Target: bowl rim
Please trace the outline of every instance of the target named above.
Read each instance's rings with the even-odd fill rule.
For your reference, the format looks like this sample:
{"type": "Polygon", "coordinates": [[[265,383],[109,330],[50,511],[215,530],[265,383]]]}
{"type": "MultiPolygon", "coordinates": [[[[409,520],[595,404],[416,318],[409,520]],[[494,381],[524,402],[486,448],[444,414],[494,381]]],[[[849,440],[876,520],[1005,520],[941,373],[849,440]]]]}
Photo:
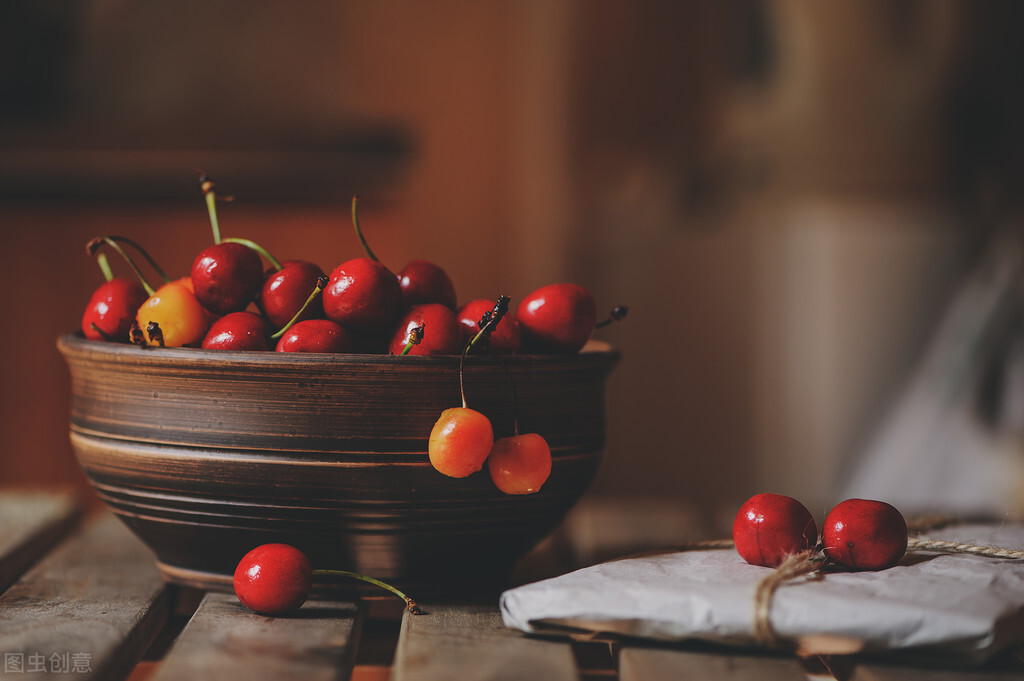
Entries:
{"type": "MultiPolygon", "coordinates": [[[[435,366],[459,366],[461,355],[405,355],[346,353],[289,353],[270,350],[258,351],[213,350],[197,348],[175,348],[141,347],[130,344],[88,339],[80,331],[63,334],[57,340],[57,348],[65,356],[90,356],[137,363],[165,365],[186,361],[190,366],[243,367],[298,367],[314,365],[321,367],[343,367],[359,365],[406,366],[412,367],[435,366]]],[[[508,355],[470,354],[465,357],[466,366],[504,364],[510,367],[541,366],[600,366],[611,367],[621,359],[621,353],[607,342],[592,339],[576,354],[514,354],[508,355]]]]}

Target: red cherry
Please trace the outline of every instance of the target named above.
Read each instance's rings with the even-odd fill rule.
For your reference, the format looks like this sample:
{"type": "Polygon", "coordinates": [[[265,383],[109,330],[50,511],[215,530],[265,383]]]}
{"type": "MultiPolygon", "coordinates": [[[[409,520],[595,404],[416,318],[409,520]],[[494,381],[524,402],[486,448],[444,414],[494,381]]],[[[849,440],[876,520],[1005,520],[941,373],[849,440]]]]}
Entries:
{"type": "Polygon", "coordinates": [[[108,339],[121,342],[128,342],[130,330],[138,310],[148,297],[140,282],[123,278],[115,278],[100,285],[93,293],[85,309],[82,319],[82,330],[86,338],[101,340],[108,339]],[[93,328],[93,323],[99,329],[93,328]]]}
{"type": "Polygon", "coordinates": [[[423,337],[419,344],[413,345],[408,355],[453,355],[459,352],[462,337],[458,322],[452,310],[442,304],[432,303],[412,306],[400,320],[392,337],[389,347],[390,354],[398,355],[402,353],[407,343],[411,330],[424,325],[423,337]]]}
{"type": "Polygon", "coordinates": [[[524,345],[534,352],[569,353],[577,352],[589,339],[594,330],[596,322],[596,306],[593,296],[583,287],[569,283],[559,283],[541,287],[530,294],[519,303],[515,315],[521,326],[524,345]]]}
{"type": "MultiPolygon", "coordinates": [[[[299,260],[284,261],[280,270],[271,270],[267,273],[258,297],[258,305],[273,327],[279,329],[285,326],[301,308],[320,277],[325,275],[319,266],[311,262],[299,260]]],[[[324,316],[322,301],[317,297],[307,308],[299,320],[320,318],[324,316]]]]}
{"type": "Polygon", "coordinates": [[[195,295],[206,308],[219,315],[242,310],[254,299],[263,281],[263,266],[259,255],[252,249],[239,243],[223,242],[206,248],[197,255],[191,270],[191,278],[195,295]]]}
{"type": "Polygon", "coordinates": [[[439,266],[426,260],[412,260],[397,275],[403,295],[404,306],[409,307],[419,304],[436,303],[443,305],[454,311],[457,305],[457,299],[455,289],[452,281],[448,274],[439,266]]]}
{"type": "Polygon", "coordinates": [[[356,351],[356,343],[351,334],[342,326],[329,320],[314,319],[296,323],[282,335],[277,344],[276,351],[281,352],[335,353],[351,353],[356,351]]]}
{"type": "Polygon", "coordinates": [[[881,501],[858,499],[848,499],[835,506],[828,514],[824,523],[822,540],[825,555],[834,563],[851,570],[881,570],[895,565],[905,553],[908,541],[907,525],[903,516],[894,506],[881,501]]]}
{"type": "Polygon", "coordinates": [[[814,547],[817,540],[817,526],[811,514],[805,506],[791,497],[763,492],[752,497],[739,509],[733,524],[733,538],[737,552],[749,564],[776,568],[789,556],[814,547]]]}
{"type": "Polygon", "coordinates": [[[247,351],[265,351],[269,349],[267,338],[271,332],[270,326],[265,318],[260,315],[246,311],[241,311],[227,314],[215,322],[207,333],[201,345],[203,349],[247,351]]]}
{"type": "MultiPolygon", "coordinates": [[[[494,354],[513,354],[519,350],[521,342],[521,329],[520,324],[514,316],[506,314],[492,330],[487,347],[487,351],[494,354]]],[[[459,311],[457,315],[458,321],[462,330],[462,344],[466,343],[480,330],[479,323],[485,312],[490,311],[494,305],[494,301],[483,299],[475,299],[465,304],[459,311]]]]}
{"type": "Polygon", "coordinates": [[[356,258],[343,263],[334,269],[322,294],[324,311],[328,318],[355,331],[368,334],[389,332],[401,312],[402,306],[402,292],[398,281],[394,274],[380,263],[369,258],[356,258]]]}
{"type": "Polygon", "coordinates": [[[236,595],[247,608],[261,614],[272,615],[284,613],[299,608],[307,598],[311,587],[312,573],[310,561],[300,550],[285,544],[266,544],[253,549],[242,558],[234,572],[233,584],[236,595]]]}
{"type": "Polygon", "coordinates": [[[550,475],[552,467],[552,459],[550,449],[544,438],[537,434],[531,433],[502,438],[495,442],[487,460],[489,472],[495,485],[505,494],[528,494],[538,492],[550,475]]]}
{"type": "Polygon", "coordinates": [[[464,407],[455,407],[443,411],[430,433],[428,445],[429,459],[436,470],[450,477],[463,478],[482,469],[483,464],[494,445],[493,430],[490,420],[480,412],[464,407]]]}

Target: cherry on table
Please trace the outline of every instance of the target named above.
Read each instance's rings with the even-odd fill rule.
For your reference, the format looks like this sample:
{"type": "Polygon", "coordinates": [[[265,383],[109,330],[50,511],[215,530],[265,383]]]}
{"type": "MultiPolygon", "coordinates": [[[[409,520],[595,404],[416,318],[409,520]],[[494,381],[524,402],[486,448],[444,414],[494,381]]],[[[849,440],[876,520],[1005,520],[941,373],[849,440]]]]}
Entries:
{"type": "MultiPolygon", "coordinates": [[[[324,276],[323,270],[316,264],[301,260],[289,260],[281,263],[281,269],[272,268],[266,272],[264,281],[257,298],[257,304],[269,321],[273,328],[283,328],[301,308],[320,277],[324,276]]],[[[302,314],[298,320],[323,318],[324,314],[322,301],[318,298],[310,304],[302,314]]]]}
{"type": "Polygon", "coordinates": [[[389,345],[389,354],[401,355],[407,346],[410,334],[415,328],[423,327],[423,335],[418,344],[413,345],[406,354],[413,355],[453,355],[458,353],[462,343],[462,335],[457,319],[451,309],[439,303],[431,303],[411,306],[398,322],[389,345]]]}
{"type": "Polygon", "coordinates": [[[368,258],[355,258],[341,264],[332,271],[328,284],[322,294],[324,310],[326,317],[357,332],[369,335],[390,331],[402,311],[402,292],[398,281],[394,274],[379,262],[368,258]]]}
{"type": "Polygon", "coordinates": [[[824,553],[832,563],[851,570],[881,570],[895,565],[906,552],[908,537],[907,525],[903,516],[895,507],[883,501],[860,499],[847,499],[836,506],[828,513],[823,527],[822,540],[824,553]]]}
{"type": "Polygon", "coordinates": [[[254,299],[263,282],[263,266],[260,257],[255,250],[243,244],[234,242],[221,242],[208,247],[200,252],[192,265],[191,278],[195,295],[206,308],[219,315],[242,310],[254,299]]]}
{"type": "Polygon", "coordinates": [[[350,353],[356,351],[356,343],[352,336],[345,327],[329,320],[317,319],[312,319],[299,322],[294,325],[284,333],[278,341],[275,349],[279,352],[331,353],[350,353]]]}
{"type": "Polygon", "coordinates": [[[264,351],[269,350],[268,337],[271,332],[270,324],[263,316],[247,311],[240,311],[227,314],[213,323],[202,342],[201,347],[205,349],[245,351],[264,351]]]}
{"type": "Polygon", "coordinates": [[[92,294],[83,313],[81,326],[85,337],[94,340],[110,340],[128,343],[130,330],[140,307],[149,297],[139,282],[124,278],[114,278],[100,285],[92,294]]]}
{"type": "Polygon", "coordinates": [[[494,483],[505,494],[529,494],[539,491],[550,475],[552,468],[552,459],[549,445],[543,437],[535,433],[527,433],[501,438],[496,440],[487,460],[488,469],[494,483]]]}
{"type": "Polygon", "coordinates": [[[403,296],[404,306],[409,307],[420,304],[437,303],[445,306],[454,311],[457,306],[457,298],[453,282],[444,269],[432,262],[425,260],[413,260],[407,264],[398,272],[397,276],[403,296]]]}
{"type": "Polygon", "coordinates": [[[523,299],[517,307],[515,315],[521,326],[523,343],[530,351],[550,353],[573,353],[578,351],[592,335],[596,324],[596,304],[590,292],[581,286],[570,283],[559,283],[544,286],[534,291],[523,299]]]}
{"type": "Polygon", "coordinates": [[[238,564],[233,576],[233,585],[236,594],[244,606],[260,614],[272,615],[285,613],[299,608],[307,599],[312,583],[312,569],[309,559],[299,550],[287,544],[273,543],[259,546],[247,553],[238,564]]]}
{"type": "MultiPolygon", "coordinates": [[[[495,354],[514,354],[519,350],[521,343],[521,334],[520,323],[513,315],[505,315],[492,330],[485,351],[495,354]]],[[[485,313],[493,307],[494,301],[486,299],[474,299],[461,307],[457,314],[457,318],[462,331],[463,343],[467,342],[479,332],[479,322],[485,313]]]]}
{"type": "Polygon", "coordinates": [[[809,510],[796,499],[779,494],[761,493],[752,497],[740,507],[733,524],[733,539],[737,552],[747,563],[768,567],[777,567],[789,556],[814,547],[817,541],[817,526],[809,510]]]}

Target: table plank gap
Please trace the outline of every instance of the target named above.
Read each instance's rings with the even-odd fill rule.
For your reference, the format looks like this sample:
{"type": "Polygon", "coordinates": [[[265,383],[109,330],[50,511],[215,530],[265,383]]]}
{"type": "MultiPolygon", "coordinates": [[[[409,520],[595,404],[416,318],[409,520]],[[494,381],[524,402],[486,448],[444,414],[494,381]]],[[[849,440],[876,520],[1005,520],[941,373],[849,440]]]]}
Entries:
{"type": "Polygon", "coordinates": [[[423,615],[404,614],[393,669],[393,681],[438,681],[486,679],[492,681],[529,679],[533,681],[576,681],[578,675],[570,643],[529,637],[503,625],[497,605],[440,605],[420,603],[423,615]]]}
{"type": "Polygon", "coordinates": [[[74,529],[80,517],[81,508],[72,494],[62,494],[12,491],[2,491],[0,495],[0,594],[4,591],[56,543],[74,529]]]}
{"type": "Polygon", "coordinates": [[[4,673],[22,679],[66,678],[69,673],[77,679],[121,679],[128,675],[164,625],[168,611],[168,590],[155,566],[153,554],[113,515],[104,514],[77,531],[27,572],[0,597],[0,649],[4,654],[4,673]]]}
{"type": "Polygon", "coordinates": [[[234,595],[211,593],[206,595],[195,613],[165,657],[153,681],[192,681],[198,678],[214,678],[220,681],[254,681],[299,678],[309,681],[350,678],[359,632],[359,606],[354,602],[309,601],[293,615],[277,617],[259,615],[245,608],[234,595]]]}
{"type": "Polygon", "coordinates": [[[717,681],[742,681],[756,678],[760,681],[803,681],[807,678],[799,661],[795,658],[718,653],[708,653],[658,648],[624,647],[619,652],[619,678],[623,681],[674,681],[678,679],[713,679],[717,681]]]}

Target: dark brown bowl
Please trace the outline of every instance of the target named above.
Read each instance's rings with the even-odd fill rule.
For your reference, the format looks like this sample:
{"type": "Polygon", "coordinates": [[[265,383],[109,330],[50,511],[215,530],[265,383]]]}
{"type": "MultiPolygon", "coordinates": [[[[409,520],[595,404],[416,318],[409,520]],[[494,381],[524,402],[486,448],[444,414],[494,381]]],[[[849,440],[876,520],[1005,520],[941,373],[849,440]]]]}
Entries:
{"type": "Polygon", "coordinates": [[[406,586],[440,591],[473,583],[500,584],[512,564],[554,528],[586,488],[597,470],[605,440],[605,381],[619,354],[602,345],[572,356],[466,357],[465,384],[469,405],[490,417],[497,437],[511,434],[513,423],[513,379],[517,390],[520,431],[541,433],[552,446],[552,475],[537,494],[510,496],[497,491],[486,470],[459,480],[435,472],[427,457],[428,434],[442,410],[460,404],[458,357],[411,357],[206,351],[191,349],[145,349],[66,335],[57,341],[71,371],[71,440],[82,469],[104,502],[156,553],[159,567],[168,581],[210,589],[228,589],[235,564],[249,549],[266,542],[288,542],[306,551],[315,567],[354,570],[406,586]]]}

